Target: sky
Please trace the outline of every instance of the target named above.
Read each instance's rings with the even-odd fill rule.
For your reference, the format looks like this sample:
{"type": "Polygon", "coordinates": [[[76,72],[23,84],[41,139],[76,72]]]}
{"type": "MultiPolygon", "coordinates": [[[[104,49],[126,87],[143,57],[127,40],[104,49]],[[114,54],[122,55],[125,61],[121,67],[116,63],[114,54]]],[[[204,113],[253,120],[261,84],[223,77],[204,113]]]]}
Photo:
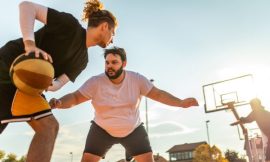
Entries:
{"type": "MultiPolygon", "coordinates": [[[[236,120],[231,111],[221,111],[213,113],[204,113],[204,100],[202,86],[211,83],[249,74],[253,75],[256,92],[266,109],[270,111],[270,88],[269,84],[270,80],[270,54],[270,9],[269,11],[270,1],[264,0],[174,0],[163,1],[159,0],[150,0],[146,1],[140,0],[119,0],[115,1],[103,0],[105,8],[109,10],[117,17],[119,24],[114,41],[114,45],[125,48],[128,61],[126,69],[138,72],[150,79],[154,79],[155,86],[183,99],[187,97],[194,97],[199,101],[200,106],[187,109],[167,106],[148,99],[149,131],[150,140],[154,154],[158,153],[167,159],[169,155],[166,151],[178,144],[207,141],[206,121],[210,120],[208,124],[210,144],[218,147],[224,152],[228,149],[234,150],[242,154],[246,154],[243,150],[243,140],[239,139],[237,128],[228,125],[236,120]]],[[[65,110],[52,110],[59,122],[60,130],[52,157],[52,162],[59,162],[76,161],[80,161],[84,147],[85,140],[94,114],[94,110],[89,101],[71,109],[65,110]]],[[[12,152],[20,156],[26,154],[33,132],[26,123],[10,124],[0,138],[0,149],[8,153],[12,152]]],[[[0,32],[0,46],[4,45],[7,41],[21,37],[19,25],[18,5],[22,0],[0,1],[0,16],[1,23],[0,32]]],[[[80,74],[75,83],[69,83],[59,91],[46,93],[47,99],[60,97],[64,94],[75,91],[90,77],[102,73],[104,69],[104,60],[102,54],[103,50],[98,47],[93,47],[89,50],[89,62],[87,68],[80,74]]],[[[76,18],[81,19],[84,0],[69,1],[53,0],[55,1],[36,0],[33,1],[55,9],[73,14],[76,18]]],[[[107,154],[103,162],[114,162],[124,157],[124,150],[122,146],[116,144],[107,154]]],[[[251,110],[249,106],[244,106],[238,109],[241,117],[247,115],[251,110]]],[[[259,132],[255,123],[247,125],[251,136],[259,132]]],[[[143,99],[140,106],[141,118],[145,122],[145,100],[143,99]]],[[[36,23],[36,30],[40,27],[41,23],[36,23]]],[[[82,22],[84,27],[87,25],[82,22]]]]}

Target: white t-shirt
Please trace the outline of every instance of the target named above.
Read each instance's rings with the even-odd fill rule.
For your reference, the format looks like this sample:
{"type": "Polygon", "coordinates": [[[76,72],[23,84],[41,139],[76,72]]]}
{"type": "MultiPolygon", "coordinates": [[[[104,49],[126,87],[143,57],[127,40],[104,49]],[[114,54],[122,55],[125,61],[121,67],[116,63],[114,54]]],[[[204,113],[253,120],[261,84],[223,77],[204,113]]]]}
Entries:
{"type": "Polygon", "coordinates": [[[95,123],[105,130],[111,135],[115,137],[124,137],[131,133],[135,128],[141,124],[140,113],[138,108],[141,100],[141,96],[147,95],[149,91],[153,88],[153,84],[146,78],[138,73],[130,71],[125,71],[126,73],[124,80],[121,84],[113,84],[109,79],[104,73],[96,76],[92,77],[88,80],[80,87],[79,92],[88,99],[92,100],[92,104],[95,110],[95,115],[94,119],[95,123]]]}

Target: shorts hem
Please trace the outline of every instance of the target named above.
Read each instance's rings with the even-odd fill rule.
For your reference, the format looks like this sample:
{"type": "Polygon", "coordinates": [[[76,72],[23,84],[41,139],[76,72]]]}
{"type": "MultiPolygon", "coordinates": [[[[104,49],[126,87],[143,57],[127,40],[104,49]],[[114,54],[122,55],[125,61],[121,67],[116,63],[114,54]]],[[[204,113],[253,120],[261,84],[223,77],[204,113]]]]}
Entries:
{"type": "Polygon", "coordinates": [[[147,153],[153,153],[153,151],[151,150],[146,150],[148,151],[144,151],[137,153],[136,153],[130,156],[134,156],[132,157],[137,156],[147,153]]]}
{"type": "Polygon", "coordinates": [[[98,156],[102,158],[106,157],[104,156],[106,155],[99,155],[96,153],[94,153],[90,151],[84,150],[83,153],[87,153],[92,154],[96,156],[98,156]]]}
{"type": "Polygon", "coordinates": [[[10,118],[4,119],[1,120],[1,124],[5,124],[15,122],[24,122],[33,120],[37,120],[48,116],[53,115],[51,111],[52,110],[47,110],[39,112],[33,114],[21,116],[14,116],[10,118]]]}

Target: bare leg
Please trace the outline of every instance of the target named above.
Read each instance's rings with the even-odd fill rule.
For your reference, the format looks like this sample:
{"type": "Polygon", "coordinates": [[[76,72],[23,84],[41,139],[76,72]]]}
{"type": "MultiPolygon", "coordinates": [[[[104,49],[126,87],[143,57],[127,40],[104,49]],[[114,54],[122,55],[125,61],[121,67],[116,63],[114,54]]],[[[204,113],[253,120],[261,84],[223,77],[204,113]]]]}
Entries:
{"type": "Polygon", "coordinates": [[[35,132],[35,134],[30,145],[27,156],[26,162],[50,162],[51,157],[53,150],[59,127],[59,125],[57,121],[54,116],[50,115],[52,116],[45,117],[41,119],[37,120],[33,120],[27,123],[32,127],[32,128],[35,132]]]}
{"type": "Polygon", "coordinates": [[[149,153],[143,153],[145,154],[138,155],[134,157],[136,161],[137,162],[154,162],[153,155],[153,153],[151,152],[147,152],[149,153]]]}
{"type": "Polygon", "coordinates": [[[98,156],[90,153],[84,153],[82,158],[81,162],[97,162],[102,158],[98,156]]]}

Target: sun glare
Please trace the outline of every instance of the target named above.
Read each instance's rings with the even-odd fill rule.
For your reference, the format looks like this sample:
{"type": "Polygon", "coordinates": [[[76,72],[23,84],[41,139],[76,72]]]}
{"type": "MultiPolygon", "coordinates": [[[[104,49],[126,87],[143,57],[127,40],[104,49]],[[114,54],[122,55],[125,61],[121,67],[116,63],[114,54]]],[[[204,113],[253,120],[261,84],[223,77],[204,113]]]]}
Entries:
{"type": "Polygon", "coordinates": [[[221,70],[219,74],[221,78],[229,78],[236,77],[248,74],[251,74],[253,77],[253,90],[244,88],[248,86],[246,82],[239,82],[238,87],[243,90],[242,91],[243,94],[239,94],[242,95],[247,99],[250,99],[254,97],[253,93],[257,97],[261,99],[262,103],[266,108],[266,109],[270,110],[270,100],[269,102],[270,96],[270,75],[269,70],[270,72],[270,66],[256,65],[258,66],[240,67],[234,67],[223,69],[221,70]]]}

